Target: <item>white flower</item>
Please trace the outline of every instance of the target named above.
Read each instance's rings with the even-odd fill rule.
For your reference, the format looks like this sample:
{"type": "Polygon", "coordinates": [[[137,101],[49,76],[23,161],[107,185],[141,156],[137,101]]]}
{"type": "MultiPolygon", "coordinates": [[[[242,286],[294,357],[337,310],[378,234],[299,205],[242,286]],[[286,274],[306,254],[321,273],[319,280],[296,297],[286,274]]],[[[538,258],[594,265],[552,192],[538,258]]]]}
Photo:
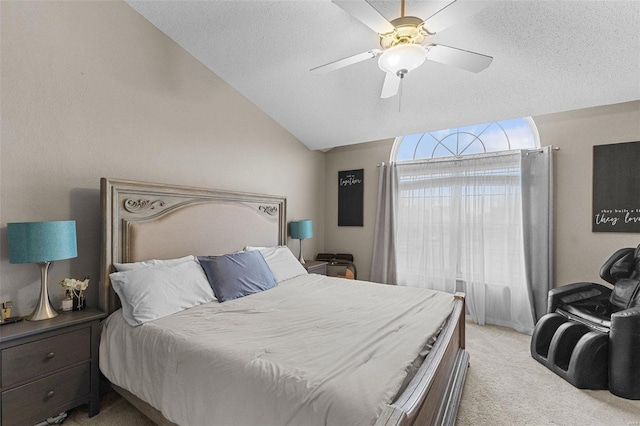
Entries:
{"type": "Polygon", "coordinates": [[[64,280],[60,282],[60,285],[64,287],[74,287],[75,285],[75,279],[65,278],[64,280]]]}
{"type": "Polygon", "coordinates": [[[78,290],[83,291],[87,289],[89,281],[89,279],[85,279],[84,281],[76,280],[75,281],[75,289],[78,290]]]}
{"type": "Polygon", "coordinates": [[[65,278],[58,283],[65,289],[71,290],[76,297],[82,297],[83,291],[87,289],[89,284],[89,278],[87,277],[82,280],[79,279],[65,278]]]}

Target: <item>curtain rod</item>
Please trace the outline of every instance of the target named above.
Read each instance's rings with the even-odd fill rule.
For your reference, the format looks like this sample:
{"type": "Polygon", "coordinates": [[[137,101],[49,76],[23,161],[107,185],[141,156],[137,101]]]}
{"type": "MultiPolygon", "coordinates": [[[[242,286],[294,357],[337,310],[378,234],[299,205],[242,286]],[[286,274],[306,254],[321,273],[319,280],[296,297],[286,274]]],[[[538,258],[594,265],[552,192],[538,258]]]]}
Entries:
{"type": "MultiPolygon", "coordinates": [[[[436,160],[444,161],[451,160],[451,157],[442,157],[438,158],[411,160],[416,162],[436,160]]],[[[484,155],[486,154],[498,156],[499,155],[507,155],[513,152],[511,151],[501,151],[499,152],[491,153],[477,154],[474,155],[484,155]]],[[[552,151],[559,151],[561,147],[551,146],[552,151]]],[[[542,147],[534,150],[523,150],[525,151],[529,151],[542,152],[542,147]]],[[[376,164],[377,169],[386,162],[376,164]]],[[[460,159],[464,156],[455,156],[454,159],[460,159]]],[[[406,162],[409,163],[409,161],[406,162]]]]}

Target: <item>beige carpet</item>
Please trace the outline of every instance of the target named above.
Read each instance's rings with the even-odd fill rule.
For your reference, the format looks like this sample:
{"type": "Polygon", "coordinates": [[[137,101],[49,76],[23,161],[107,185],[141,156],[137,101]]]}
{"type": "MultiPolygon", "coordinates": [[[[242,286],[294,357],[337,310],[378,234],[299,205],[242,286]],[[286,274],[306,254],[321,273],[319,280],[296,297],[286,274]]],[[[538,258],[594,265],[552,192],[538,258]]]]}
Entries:
{"type": "MultiPolygon", "coordinates": [[[[471,356],[471,363],[464,389],[457,422],[458,426],[540,425],[579,426],[599,425],[616,426],[640,426],[640,401],[632,401],[616,397],[606,391],[587,391],[576,389],[531,358],[529,354],[530,337],[505,328],[490,326],[480,326],[467,322],[467,348],[471,356]]],[[[100,414],[88,419],[85,409],[79,408],[70,412],[64,425],[121,426],[145,426],[153,424],[113,391],[102,397],[100,414]]]]}
{"type": "Polygon", "coordinates": [[[480,326],[467,322],[467,348],[471,357],[471,363],[464,389],[457,422],[458,426],[477,425],[545,425],[580,426],[597,425],[620,426],[640,426],[640,401],[632,401],[617,397],[606,391],[593,391],[577,389],[531,358],[529,350],[530,336],[518,333],[510,329],[493,326],[480,326]]]}

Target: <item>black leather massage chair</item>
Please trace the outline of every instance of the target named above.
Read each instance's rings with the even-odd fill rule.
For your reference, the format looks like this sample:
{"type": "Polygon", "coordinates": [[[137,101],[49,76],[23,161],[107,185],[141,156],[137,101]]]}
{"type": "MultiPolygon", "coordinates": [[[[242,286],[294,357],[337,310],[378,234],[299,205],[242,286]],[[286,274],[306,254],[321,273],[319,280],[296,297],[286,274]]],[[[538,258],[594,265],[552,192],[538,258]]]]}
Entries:
{"type": "Polygon", "coordinates": [[[640,245],[636,248],[624,248],[614,253],[599,270],[601,278],[613,285],[613,289],[596,283],[580,282],[553,289],[549,292],[547,314],[538,321],[531,340],[531,356],[576,387],[584,389],[609,389],[614,395],[635,400],[640,399],[640,245]]]}

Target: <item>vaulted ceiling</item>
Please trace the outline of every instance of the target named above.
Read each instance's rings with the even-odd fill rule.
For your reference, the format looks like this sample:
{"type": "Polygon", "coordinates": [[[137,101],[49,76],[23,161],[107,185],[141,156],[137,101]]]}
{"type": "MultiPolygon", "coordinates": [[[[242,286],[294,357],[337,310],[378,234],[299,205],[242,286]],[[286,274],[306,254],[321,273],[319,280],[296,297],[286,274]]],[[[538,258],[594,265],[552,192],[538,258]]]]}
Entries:
{"type": "MultiPolygon", "coordinates": [[[[192,1],[128,0],[128,4],[311,149],[323,149],[426,131],[524,116],[537,115],[640,99],[640,1],[542,0],[487,1],[483,10],[432,36],[430,42],[485,54],[495,58],[488,68],[477,74],[429,61],[407,75],[403,82],[402,97],[380,99],[384,75],[374,58],[327,74],[313,75],[308,71],[313,67],[379,47],[379,35],[329,0],[192,1]]],[[[444,7],[449,1],[408,1],[405,13],[424,18],[444,7]]],[[[371,1],[370,4],[389,20],[400,16],[400,0],[371,1]]]]}

